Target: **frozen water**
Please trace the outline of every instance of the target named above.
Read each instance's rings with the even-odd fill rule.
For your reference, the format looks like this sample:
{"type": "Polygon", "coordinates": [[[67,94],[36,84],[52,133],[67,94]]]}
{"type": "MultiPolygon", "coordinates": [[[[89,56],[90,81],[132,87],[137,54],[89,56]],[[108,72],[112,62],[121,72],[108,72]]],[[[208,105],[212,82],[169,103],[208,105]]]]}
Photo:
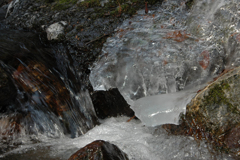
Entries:
{"type": "MultiPolygon", "coordinates": [[[[180,116],[179,118],[180,113],[185,113],[186,111],[186,106],[197,93],[197,91],[203,88],[208,84],[203,81],[199,84],[195,83],[195,85],[193,86],[188,86],[183,90],[178,92],[166,94],[144,97],[139,99],[135,101],[131,107],[134,111],[136,116],[141,120],[143,124],[153,127],[164,124],[174,124],[178,125],[180,116]]],[[[207,78],[205,82],[208,82],[207,78]]]]}
{"type": "Polygon", "coordinates": [[[53,159],[67,159],[80,148],[96,140],[103,140],[108,141],[118,146],[123,151],[128,154],[130,160],[180,160],[184,159],[193,160],[199,159],[200,160],[210,160],[215,158],[224,160],[225,159],[231,159],[230,155],[213,155],[211,147],[206,145],[204,141],[198,142],[192,138],[181,136],[169,136],[164,129],[160,127],[156,128],[149,128],[145,126],[137,120],[133,120],[129,122],[126,122],[128,118],[126,117],[121,117],[117,118],[112,118],[104,120],[101,125],[99,125],[80,137],[74,139],[66,138],[59,139],[58,141],[54,140],[44,143],[36,145],[27,146],[23,146],[9,153],[4,155],[6,160],[8,158],[19,157],[16,159],[21,160],[20,155],[26,155],[29,160],[34,159],[46,159],[44,160],[53,159]]]}
{"type": "Polygon", "coordinates": [[[178,124],[178,116],[180,112],[185,112],[186,105],[194,94],[199,90],[194,86],[212,76],[219,74],[226,68],[240,65],[239,60],[240,53],[239,46],[240,38],[239,29],[240,25],[239,12],[240,6],[238,1],[220,0],[200,0],[196,2],[191,11],[186,10],[185,0],[165,0],[162,5],[156,9],[150,11],[147,16],[142,9],[132,18],[125,21],[118,29],[115,35],[107,39],[107,41],[104,45],[100,59],[96,62],[91,70],[90,79],[92,85],[95,90],[106,90],[117,87],[122,95],[132,107],[136,114],[146,125],[153,126],[166,123],[178,124]],[[193,86],[192,94],[187,91],[179,93],[174,93],[182,90],[189,85],[193,86]],[[154,95],[161,95],[159,96],[150,97],[154,95]]]}
{"type": "Polygon", "coordinates": [[[240,55],[239,46],[239,31],[240,23],[238,13],[240,6],[238,1],[218,0],[213,1],[207,0],[198,0],[191,11],[186,10],[185,0],[168,0],[163,2],[162,6],[152,10],[146,15],[142,9],[132,18],[127,20],[116,30],[116,34],[112,37],[108,38],[102,50],[102,54],[98,60],[91,69],[90,80],[94,90],[106,90],[117,87],[129,104],[133,104],[134,101],[140,98],[148,96],[176,92],[182,90],[185,86],[202,80],[212,75],[218,74],[226,67],[240,65],[238,56],[240,55]]]}
{"type": "Polygon", "coordinates": [[[168,94],[164,94],[160,95],[152,96],[141,98],[134,102],[134,103],[131,107],[134,111],[136,116],[142,121],[142,123],[148,126],[152,126],[152,127],[163,124],[174,124],[178,125],[179,118],[180,112],[185,113],[186,107],[186,106],[196,94],[196,90],[189,90],[185,91],[186,90],[178,92],[168,94]]]}

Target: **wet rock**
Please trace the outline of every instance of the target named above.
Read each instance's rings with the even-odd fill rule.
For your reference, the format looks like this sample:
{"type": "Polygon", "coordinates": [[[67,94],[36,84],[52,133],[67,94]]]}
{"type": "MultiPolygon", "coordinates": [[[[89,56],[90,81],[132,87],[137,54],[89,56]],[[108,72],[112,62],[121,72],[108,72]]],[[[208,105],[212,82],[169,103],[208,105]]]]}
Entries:
{"type": "Polygon", "coordinates": [[[56,40],[60,37],[58,36],[64,33],[64,26],[68,25],[67,24],[66,22],[62,21],[60,22],[58,22],[51,25],[46,29],[47,35],[48,40],[54,40],[54,39],[56,40]]]}
{"type": "Polygon", "coordinates": [[[1,67],[0,68],[0,113],[1,113],[7,110],[6,106],[10,104],[15,100],[17,93],[17,92],[16,88],[13,83],[11,79],[9,74],[1,67]]]}
{"type": "Polygon", "coordinates": [[[169,125],[163,125],[163,129],[164,128],[171,133],[176,134],[183,134],[191,136],[198,140],[205,139],[213,145],[215,149],[224,152],[236,154],[240,151],[240,146],[238,142],[240,139],[240,135],[238,134],[240,122],[240,105],[239,101],[240,97],[240,67],[231,70],[226,71],[218,77],[212,82],[198,93],[187,106],[187,110],[185,115],[181,115],[181,122],[179,126],[169,125]]]}
{"type": "Polygon", "coordinates": [[[48,70],[44,64],[31,62],[27,67],[21,64],[18,67],[18,68],[13,74],[14,79],[18,81],[26,92],[32,94],[34,98],[33,98],[36,102],[41,101],[45,101],[45,102],[55,114],[59,116],[63,114],[63,112],[68,110],[67,107],[66,101],[69,101],[70,97],[70,96],[67,90],[63,85],[62,83],[58,81],[54,75],[48,70]]]}
{"type": "Polygon", "coordinates": [[[4,5],[9,3],[9,1],[7,0],[0,0],[0,7],[2,7],[4,5]]]}
{"type": "Polygon", "coordinates": [[[98,91],[94,92],[91,96],[96,113],[98,117],[103,119],[107,117],[115,117],[121,115],[125,115],[131,117],[135,114],[134,113],[120,93],[117,88],[116,88],[105,91],[98,91]]]}
{"type": "Polygon", "coordinates": [[[128,156],[115,145],[108,142],[106,142],[102,140],[98,140],[89,144],[82,148],[71,156],[68,160],[106,160],[128,160],[128,156]]]}
{"type": "Polygon", "coordinates": [[[83,102],[80,102],[73,98],[70,94],[64,83],[56,76],[52,70],[42,63],[31,61],[30,60],[29,64],[20,64],[17,69],[13,74],[13,76],[17,83],[20,89],[24,91],[35,110],[40,110],[44,112],[48,112],[50,114],[54,114],[54,116],[58,117],[61,122],[61,126],[65,129],[65,133],[71,133],[72,138],[77,136],[85,133],[90,129],[94,127],[98,122],[97,118],[91,105],[92,104],[88,104],[88,92],[77,93],[83,102]]]}

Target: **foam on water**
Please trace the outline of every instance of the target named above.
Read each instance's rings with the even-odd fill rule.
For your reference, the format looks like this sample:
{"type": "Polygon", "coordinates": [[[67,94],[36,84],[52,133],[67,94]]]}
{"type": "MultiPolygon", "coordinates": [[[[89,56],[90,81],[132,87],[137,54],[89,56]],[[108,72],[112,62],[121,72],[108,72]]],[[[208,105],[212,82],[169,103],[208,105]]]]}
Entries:
{"type": "MultiPolygon", "coordinates": [[[[203,159],[210,160],[215,158],[218,159],[231,159],[230,155],[213,155],[211,147],[206,145],[204,141],[199,142],[195,141],[192,137],[176,136],[169,136],[164,129],[160,128],[149,128],[145,126],[138,120],[133,120],[129,122],[126,122],[128,118],[126,117],[120,117],[118,118],[110,118],[103,121],[102,120],[102,124],[94,128],[82,136],[74,139],[66,138],[66,137],[58,140],[54,140],[46,142],[41,144],[28,146],[24,146],[13,151],[9,155],[15,156],[22,155],[31,155],[30,159],[34,157],[34,159],[67,159],[75,152],[80,148],[95,140],[103,140],[108,141],[118,146],[123,151],[128,154],[130,160],[168,160],[173,159],[177,160],[188,159],[203,159]]],[[[4,155],[8,158],[13,158],[6,155],[4,155]]]]}

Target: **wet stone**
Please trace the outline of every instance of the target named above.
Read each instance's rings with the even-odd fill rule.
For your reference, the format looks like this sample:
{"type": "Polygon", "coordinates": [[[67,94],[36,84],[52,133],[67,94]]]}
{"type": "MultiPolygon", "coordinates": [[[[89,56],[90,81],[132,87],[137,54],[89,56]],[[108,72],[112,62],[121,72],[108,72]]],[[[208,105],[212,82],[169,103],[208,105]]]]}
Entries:
{"type": "Polygon", "coordinates": [[[115,145],[105,141],[101,140],[97,140],[87,145],[79,150],[71,156],[68,160],[106,160],[128,160],[128,156],[115,145]]]}
{"type": "Polygon", "coordinates": [[[116,88],[105,91],[98,91],[94,92],[91,96],[96,113],[98,117],[103,119],[109,117],[117,117],[115,116],[125,115],[131,117],[135,114],[134,113],[125,100],[120,93],[117,88],[116,88]]]}
{"type": "Polygon", "coordinates": [[[227,70],[218,77],[204,88],[198,92],[198,93],[187,106],[186,115],[182,114],[180,120],[180,126],[170,125],[172,124],[163,125],[163,129],[164,128],[170,133],[178,135],[188,135],[194,137],[194,139],[199,140],[206,139],[217,151],[221,151],[223,153],[229,153],[235,155],[240,151],[240,143],[239,145],[240,135],[239,133],[240,129],[240,104],[239,106],[240,84],[239,82],[240,78],[240,67],[231,70],[227,70]]]}

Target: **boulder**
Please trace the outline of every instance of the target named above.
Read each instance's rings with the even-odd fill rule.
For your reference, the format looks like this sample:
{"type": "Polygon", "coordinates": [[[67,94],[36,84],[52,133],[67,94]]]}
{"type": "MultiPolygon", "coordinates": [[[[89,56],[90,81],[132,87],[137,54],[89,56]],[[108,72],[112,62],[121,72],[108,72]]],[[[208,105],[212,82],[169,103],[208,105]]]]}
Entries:
{"type": "Polygon", "coordinates": [[[71,156],[68,160],[106,160],[128,160],[128,156],[115,145],[105,141],[101,140],[97,140],[87,145],[79,150],[71,156]]]}
{"type": "Polygon", "coordinates": [[[118,89],[116,88],[105,91],[95,91],[91,96],[92,100],[97,116],[102,119],[109,117],[114,117],[118,116],[123,115],[131,117],[135,114],[134,113],[133,111],[120,93],[118,89]]]}
{"type": "Polygon", "coordinates": [[[46,29],[47,35],[48,40],[56,40],[60,38],[58,37],[62,34],[64,34],[64,26],[68,25],[66,24],[68,23],[64,21],[60,21],[60,22],[55,23],[51,25],[46,29]]]}
{"type": "Polygon", "coordinates": [[[204,139],[211,143],[216,150],[227,153],[231,153],[235,155],[239,155],[240,151],[240,136],[238,132],[240,128],[240,77],[240,67],[230,70],[226,71],[218,77],[214,79],[214,81],[210,83],[195,96],[187,106],[187,110],[185,115],[181,115],[180,126],[168,125],[162,125],[168,132],[175,134],[181,134],[193,136],[194,138],[199,140],[204,139]]]}

